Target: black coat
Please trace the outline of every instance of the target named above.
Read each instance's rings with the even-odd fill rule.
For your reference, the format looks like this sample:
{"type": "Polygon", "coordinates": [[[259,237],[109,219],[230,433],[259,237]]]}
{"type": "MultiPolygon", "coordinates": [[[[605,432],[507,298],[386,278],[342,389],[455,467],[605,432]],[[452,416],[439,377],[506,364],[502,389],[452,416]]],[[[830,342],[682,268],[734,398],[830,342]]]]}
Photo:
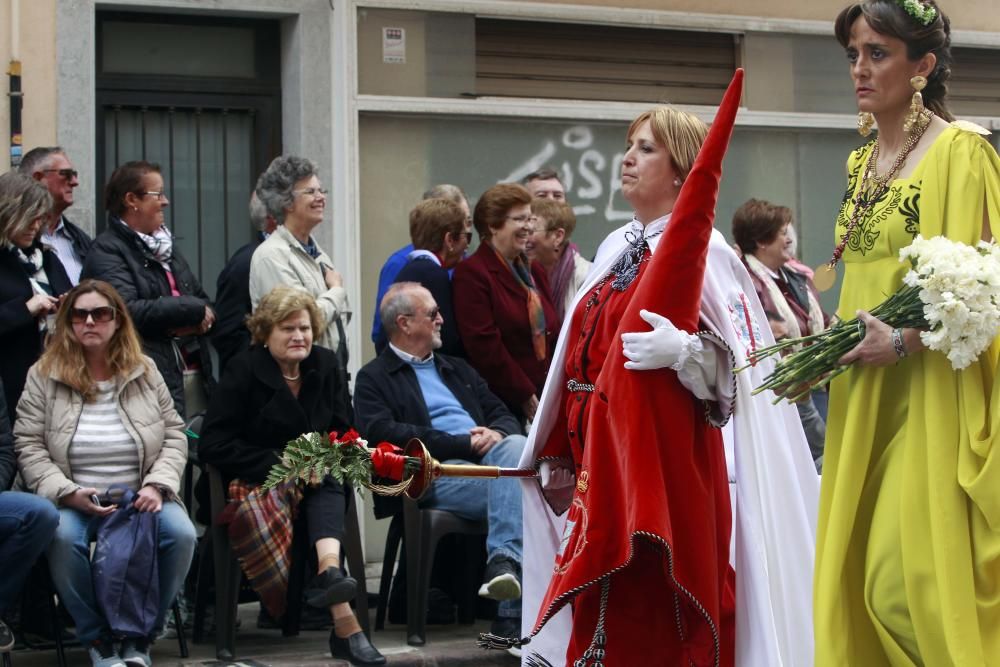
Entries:
{"type": "Polygon", "coordinates": [[[3,384],[0,384],[0,492],[10,490],[17,472],[15,451],[13,442],[12,427],[4,398],[3,384]]]}
{"type": "MultiPolygon", "coordinates": [[[[434,429],[414,370],[388,347],[384,352],[359,370],[355,385],[354,410],[356,428],[372,445],[385,441],[402,447],[412,438],[419,438],[437,460],[460,459],[476,461],[480,458],[472,452],[470,435],[455,435],[434,429]]],[[[521,433],[519,423],[500,399],[491,393],[482,377],[463,360],[435,353],[434,361],[442,380],[477,425],[488,427],[505,435],[521,433]]],[[[391,515],[398,507],[399,499],[375,495],[375,512],[378,519],[391,515]]]]}
{"type": "Polygon", "coordinates": [[[91,247],[81,273],[81,279],[92,278],[109,282],[122,296],[142,340],[144,352],[153,359],[169,388],[178,412],[184,416],[183,368],[175,344],[189,349],[198,348],[198,360],[206,383],[211,377],[210,355],[204,339],[191,337],[176,339],[170,331],[200,324],[205,317],[205,306],[211,304],[209,299],[175,244],[169,264],[180,296],[172,296],[166,272],[136,233],[118,220],[109,219],[107,229],[98,236],[91,247]]]}
{"type": "Polygon", "coordinates": [[[91,237],[77,225],[73,223],[64,216],[62,216],[62,222],[65,230],[70,239],[71,244],[82,266],[93,243],[91,237]]]}
{"type": "Polygon", "coordinates": [[[345,375],[333,352],[314,345],[309,357],[300,364],[302,382],[298,399],[291,393],[274,358],[266,348],[256,346],[235,356],[229,363],[216,391],[212,395],[199,442],[199,456],[202,461],[216,466],[227,480],[237,478],[253,483],[264,482],[271,467],[278,461],[286,443],[304,433],[337,431],[343,434],[349,427],[352,413],[349,390],[345,375]]]}
{"type": "MultiPolygon", "coordinates": [[[[12,249],[0,249],[0,377],[5,389],[8,415],[13,422],[17,404],[23,389],[28,370],[37,360],[42,352],[43,341],[39,331],[37,319],[29,313],[26,303],[34,295],[29,276],[12,249]]],[[[60,261],[52,250],[43,247],[43,266],[54,295],[60,295],[71,289],[72,285],[60,261]]]]}
{"type": "Polygon", "coordinates": [[[394,282],[418,282],[431,293],[440,310],[443,320],[441,331],[442,346],[439,351],[448,356],[465,358],[465,351],[459,336],[452,296],[452,285],[449,271],[438,264],[431,258],[424,256],[417,256],[406,264],[397,276],[394,282]]]}
{"type": "Polygon", "coordinates": [[[250,268],[253,253],[263,240],[259,238],[241,247],[234,253],[218,276],[215,306],[217,319],[212,331],[212,342],[218,354],[220,377],[227,364],[236,354],[250,347],[251,337],[244,320],[252,313],[252,303],[249,290],[250,268]]]}

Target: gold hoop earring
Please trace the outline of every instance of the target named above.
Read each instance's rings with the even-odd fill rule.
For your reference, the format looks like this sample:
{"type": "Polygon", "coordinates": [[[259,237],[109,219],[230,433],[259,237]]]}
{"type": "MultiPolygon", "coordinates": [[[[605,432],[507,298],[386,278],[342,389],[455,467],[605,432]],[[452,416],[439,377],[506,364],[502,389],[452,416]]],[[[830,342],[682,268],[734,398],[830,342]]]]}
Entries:
{"type": "Polygon", "coordinates": [[[905,133],[909,133],[915,129],[921,128],[929,121],[924,114],[925,107],[924,106],[921,91],[927,86],[927,78],[918,75],[911,78],[910,83],[914,90],[909,111],[906,117],[903,128],[905,133]]]}
{"type": "Polygon", "coordinates": [[[862,137],[867,137],[870,135],[875,122],[874,116],[868,112],[859,112],[857,119],[857,130],[862,137]]]}

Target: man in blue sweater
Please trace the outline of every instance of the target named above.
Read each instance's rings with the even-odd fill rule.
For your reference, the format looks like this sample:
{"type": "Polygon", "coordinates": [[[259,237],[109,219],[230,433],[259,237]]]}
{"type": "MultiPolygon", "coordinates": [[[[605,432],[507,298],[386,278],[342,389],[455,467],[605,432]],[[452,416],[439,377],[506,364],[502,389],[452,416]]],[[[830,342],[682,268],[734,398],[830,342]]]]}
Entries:
{"type": "MultiPolygon", "coordinates": [[[[381,302],[380,316],[389,340],[386,350],[360,370],[356,381],[354,402],[356,427],[371,442],[407,443],[412,437],[420,438],[435,458],[446,463],[516,467],[525,443],[519,424],[500,399],[490,392],[484,380],[463,360],[434,352],[441,344],[442,314],[429,291],[417,283],[399,283],[392,285],[381,302]]],[[[472,520],[487,520],[489,528],[487,539],[488,565],[479,595],[501,601],[492,630],[494,634],[513,637],[520,633],[522,518],[520,482],[514,479],[444,478],[437,480],[422,501],[422,506],[450,511],[472,520]]]]}

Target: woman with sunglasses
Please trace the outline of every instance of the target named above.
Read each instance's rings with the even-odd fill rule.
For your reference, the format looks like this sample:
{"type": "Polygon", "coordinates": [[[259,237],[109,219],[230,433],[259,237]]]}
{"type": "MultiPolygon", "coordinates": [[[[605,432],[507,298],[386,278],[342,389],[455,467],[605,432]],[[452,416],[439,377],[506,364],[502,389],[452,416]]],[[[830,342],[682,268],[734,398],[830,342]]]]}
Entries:
{"type": "Polygon", "coordinates": [[[45,337],[49,330],[49,317],[58,307],[58,296],[72,288],[70,280],[54,252],[41,244],[38,237],[44,219],[52,205],[52,198],[45,187],[28,176],[13,171],[0,176],[0,350],[0,378],[5,389],[8,414],[13,420],[28,370],[41,354],[45,337]]]}
{"type": "Polygon", "coordinates": [[[59,526],[47,553],[54,586],[75,622],[77,635],[95,667],[150,666],[149,645],[161,630],[166,611],[179,590],[190,565],[196,537],[194,528],[177,496],[187,456],[187,442],[182,423],[163,377],[143,351],[124,301],[110,284],[87,278],[67,294],[59,309],[51,341],[37,363],[30,369],[14,430],[19,469],[26,486],[33,492],[54,502],[60,510],[59,526]],[[141,512],[159,512],[158,567],[160,606],[154,629],[149,637],[125,639],[119,651],[95,596],[89,550],[102,519],[116,509],[94,500],[114,483],[137,491],[134,507],[141,512]]]}
{"type": "Polygon", "coordinates": [[[550,299],[549,284],[545,270],[540,264],[530,261],[525,252],[528,241],[533,236],[535,220],[531,208],[532,196],[523,185],[506,183],[493,186],[480,197],[473,214],[473,223],[480,237],[480,246],[474,254],[456,268],[453,280],[455,304],[462,304],[456,312],[460,336],[470,362],[486,381],[490,388],[522,422],[533,419],[550,362],[558,330],[555,310],[550,299]]]}
{"type": "Polygon", "coordinates": [[[253,254],[250,275],[250,296],[255,311],[264,296],[278,285],[299,287],[314,297],[323,315],[326,331],[316,339],[315,344],[336,352],[340,363],[346,370],[347,350],[344,328],[350,319],[351,309],[341,274],[333,268],[333,262],[312,236],[313,230],[322,223],[327,199],[327,192],[321,185],[315,165],[307,159],[296,156],[282,156],[274,159],[258,180],[256,194],[278,226],[253,254]]]}
{"type": "Polygon", "coordinates": [[[451,356],[466,357],[458,332],[452,294],[451,272],[462,260],[471,240],[471,223],[466,210],[453,201],[441,198],[425,199],[417,204],[411,212],[409,218],[410,234],[414,249],[407,264],[401,269],[394,282],[415,282],[421,284],[431,292],[442,316],[440,352],[451,356]]]}
{"type": "Polygon", "coordinates": [[[143,161],[132,161],[119,166],[110,177],[105,190],[105,207],[108,213],[108,226],[97,238],[86,258],[80,277],[107,281],[122,295],[142,341],[143,351],[151,357],[167,383],[177,409],[182,416],[193,414],[199,410],[198,405],[186,406],[185,389],[192,397],[205,392],[199,384],[208,382],[211,375],[208,347],[200,338],[211,329],[216,317],[208,297],[186,261],[174,244],[174,237],[165,225],[164,212],[170,204],[159,165],[143,161]],[[193,382],[185,383],[185,370],[193,382]]]}

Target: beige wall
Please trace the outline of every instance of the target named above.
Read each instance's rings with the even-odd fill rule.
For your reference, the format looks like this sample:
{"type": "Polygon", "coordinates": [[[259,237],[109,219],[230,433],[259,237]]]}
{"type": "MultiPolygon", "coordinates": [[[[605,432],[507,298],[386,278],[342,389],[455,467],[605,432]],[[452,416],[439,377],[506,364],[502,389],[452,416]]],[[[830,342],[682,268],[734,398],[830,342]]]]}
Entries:
{"type": "MultiPolygon", "coordinates": [[[[722,14],[790,19],[832,21],[838,12],[849,3],[845,0],[545,0],[551,3],[601,6],[714,14],[722,14]]],[[[941,4],[951,20],[953,29],[1000,32],[1000,13],[997,9],[996,0],[941,0],[941,4]]]]}
{"type": "MultiPolygon", "coordinates": [[[[23,145],[25,152],[34,146],[54,144],[56,139],[56,99],[55,0],[20,0],[20,19],[18,28],[20,37],[20,59],[22,63],[22,86],[24,104],[22,114],[23,145]]],[[[8,170],[10,165],[9,154],[10,109],[9,96],[9,77],[3,76],[2,93],[0,104],[0,128],[3,138],[0,154],[0,172],[8,170]]],[[[11,57],[11,0],[0,0],[0,54],[5,75],[8,70],[11,57]]]]}

